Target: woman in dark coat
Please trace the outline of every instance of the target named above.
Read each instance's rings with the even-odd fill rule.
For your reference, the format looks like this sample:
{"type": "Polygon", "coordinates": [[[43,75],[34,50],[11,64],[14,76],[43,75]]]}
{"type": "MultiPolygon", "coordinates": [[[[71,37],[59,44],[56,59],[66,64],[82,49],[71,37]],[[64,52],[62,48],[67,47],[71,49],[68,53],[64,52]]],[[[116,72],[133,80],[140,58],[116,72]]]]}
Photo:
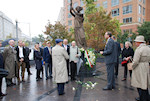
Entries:
{"type": "MultiPolygon", "coordinates": [[[[6,94],[3,94],[2,91],[2,79],[4,78],[0,77],[0,99],[4,96],[6,96],[6,94]]],[[[4,64],[3,57],[0,51],[0,68],[4,69],[4,64]]],[[[0,41],[0,43],[0,48],[2,45],[0,41]]]]}
{"type": "MultiPolygon", "coordinates": [[[[127,63],[132,59],[133,59],[134,54],[134,50],[131,48],[132,44],[131,43],[127,41],[125,44],[125,47],[122,52],[122,56],[123,60],[129,61],[128,62],[124,64],[124,79],[123,77],[122,81],[125,81],[127,77],[128,68],[127,67],[127,63]]],[[[131,79],[132,71],[133,70],[129,70],[130,76],[131,79]]]]}
{"type": "Polygon", "coordinates": [[[34,58],[36,66],[37,72],[36,80],[38,81],[43,78],[40,77],[40,72],[42,68],[42,56],[40,51],[39,44],[35,44],[34,54],[34,58]]]}

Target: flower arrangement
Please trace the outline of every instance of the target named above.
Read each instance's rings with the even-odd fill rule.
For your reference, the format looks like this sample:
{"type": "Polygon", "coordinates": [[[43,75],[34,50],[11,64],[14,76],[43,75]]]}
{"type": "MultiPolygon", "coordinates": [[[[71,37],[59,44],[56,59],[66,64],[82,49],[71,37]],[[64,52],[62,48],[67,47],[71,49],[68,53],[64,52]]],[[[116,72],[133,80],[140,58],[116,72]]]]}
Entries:
{"type": "Polygon", "coordinates": [[[94,49],[89,49],[85,50],[82,48],[79,50],[83,53],[84,51],[85,60],[85,64],[89,69],[93,68],[94,65],[96,65],[96,56],[94,52],[94,49]]]}

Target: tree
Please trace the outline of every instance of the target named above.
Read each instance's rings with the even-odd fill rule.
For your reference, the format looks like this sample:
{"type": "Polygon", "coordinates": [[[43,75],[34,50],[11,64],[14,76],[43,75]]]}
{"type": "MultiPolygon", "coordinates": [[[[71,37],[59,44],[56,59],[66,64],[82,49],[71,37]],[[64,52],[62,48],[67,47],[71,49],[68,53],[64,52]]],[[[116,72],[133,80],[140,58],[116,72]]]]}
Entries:
{"type": "Polygon", "coordinates": [[[43,34],[39,34],[38,36],[39,38],[39,42],[44,42],[45,38],[44,38],[43,34]]]}
{"type": "Polygon", "coordinates": [[[149,42],[150,45],[150,22],[145,22],[140,26],[138,27],[138,31],[139,35],[143,35],[144,36],[146,41],[149,42]]]}
{"type": "Polygon", "coordinates": [[[120,32],[121,32],[120,28],[120,24],[118,20],[114,19],[111,18],[111,13],[108,14],[103,8],[104,7],[96,8],[96,5],[94,4],[94,0],[84,0],[86,4],[85,19],[84,25],[85,31],[87,42],[88,47],[93,48],[96,50],[104,49],[105,44],[104,35],[106,31],[110,31],[114,34],[116,35],[120,32]]]}
{"type": "Polygon", "coordinates": [[[44,34],[39,34],[38,37],[36,36],[32,38],[32,42],[36,42],[37,43],[42,42],[42,44],[45,40],[44,36],[42,35],[44,34]]]}
{"type": "Polygon", "coordinates": [[[45,26],[46,30],[44,33],[44,34],[49,35],[52,40],[52,44],[54,45],[55,43],[55,39],[59,38],[64,39],[68,39],[68,41],[72,41],[72,35],[68,33],[68,30],[67,32],[66,26],[63,25],[59,22],[57,22],[57,23],[53,25],[49,22],[47,22],[49,23],[45,26]]]}
{"type": "Polygon", "coordinates": [[[128,39],[129,34],[127,33],[121,34],[123,33],[119,33],[117,36],[117,40],[119,43],[123,43],[124,44],[128,39]]]}

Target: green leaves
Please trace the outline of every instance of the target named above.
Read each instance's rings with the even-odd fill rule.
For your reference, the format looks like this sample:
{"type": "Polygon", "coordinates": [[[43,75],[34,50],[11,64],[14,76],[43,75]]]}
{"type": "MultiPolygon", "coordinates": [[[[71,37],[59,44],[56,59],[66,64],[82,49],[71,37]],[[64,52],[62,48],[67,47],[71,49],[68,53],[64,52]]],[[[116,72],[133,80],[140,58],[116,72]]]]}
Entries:
{"type": "Polygon", "coordinates": [[[67,40],[72,41],[73,40],[72,35],[73,34],[69,34],[66,28],[67,27],[63,25],[59,22],[58,22],[54,25],[52,25],[49,21],[48,24],[45,26],[46,30],[44,33],[45,34],[49,36],[51,36],[49,37],[53,40],[52,41],[53,46],[55,43],[55,39],[59,38],[64,39],[69,39],[67,40]]]}
{"type": "Polygon", "coordinates": [[[138,31],[139,35],[143,35],[144,36],[146,41],[149,42],[150,45],[150,22],[145,22],[142,24],[143,25],[138,27],[138,31]]]}

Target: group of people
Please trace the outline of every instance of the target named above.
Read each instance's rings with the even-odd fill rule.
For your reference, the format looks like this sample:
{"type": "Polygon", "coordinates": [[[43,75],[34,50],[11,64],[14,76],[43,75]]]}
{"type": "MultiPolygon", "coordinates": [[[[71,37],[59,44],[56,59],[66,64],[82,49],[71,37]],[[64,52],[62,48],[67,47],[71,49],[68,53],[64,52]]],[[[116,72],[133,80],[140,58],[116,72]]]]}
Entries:
{"type": "Polygon", "coordinates": [[[77,67],[77,63],[81,54],[81,53],[77,46],[75,41],[72,41],[71,46],[68,45],[68,41],[67,39],[61,40],[63,39],[56,39],[56,44],[53,48],[48,40],[47,44],[46,42],[46,46],[43,50],[39,47],[39,43],[36,43],[35,45],[34,54],[34,58],[36,66],[37,72],[36,80],[39,81],[41,79],[40,74],[43,67],[42,64],[46,65],[45,66],[45,76],[47,81],[49,78],[53,78],[54,80],[58,85],[58,91],[59,95],[63,95],[64,93],[64,84],[67,83],[68,83],[68,77],[70,76],[72,81],[76,80],[77,67]]]}
{"type": "MultiPolygon", "coordinates": [[[[127,41],[124,48],[121,48],[119,43],[115,41],[115,37],[114,35],[113,37],[111,32],[105,32],[105,37],[107,40],[104,51],[100,51],[100,52],[104,57],[105,55],[105,60],[107,71],[107,86],[102,89],[105,90],[110,90],[115,89],[115,77],[117,78],[118,75],[119,59],[120,54],[122,54],[122,61],[128,61],[123,65],[124,67],[124,76],[122,80],[123,81],[127,80],[128,64],[132,62],[132,70],[129,70],[131,83],[132,86],[137,88],[139,95],[139,97],[135,99],[138,101],[149,101],[149,94],[148,90],[150,83],[149,73],[150,74],[149,68],[150,56],[149,51],[150,53],[150,48],[145,44],[144,37],[142,36],[137,36],[135,40],[134,40],[137,47],[137,48],[134,53],[134,51],[131,43],[127,41]]],[[[72,40],[71,46],[68,45],[68,41],[67,39],[61,40],[63,39],[57,39],[55,40],[56,44],[53,48],[51,45],[51,42],[48,41],[45,48],[43,49],[39,47],[39,43],[35,43],[34,54],[34,58],[37,71],[36,75],[36,79],[38,82],[41,78],[41,71],[43,71],[43,65],[45,65],[45,76],[46,80],[53,78],[54,82],[57,83],[58,92],[59,96],[65,94],[64,90],[65,82],[66,84],[69,80],[69,75],[72,81],[76,80],[77,66],[77,62],[78,62],[81,55],[80,49],[76,46],[76,42],[72,40]]],[[[18,45],[16,48],[14,40],[10,40],[9,43],[9,47],[5,48],[4,52],[0,54],[0,68],[2,68],[6,69],[9,73],[7,77],[6,78],[6,83],[8,87],[16,84],[11,80],[17,76],[18,84],[21,82],[25,82],[24,76],[25,72],[25,68],[27,68],[28,75],[32,75],[31,71],[30,73],[30,68],[29,55],[31,51],[28,47],[25,46],[25,43],[20,40],[18,41],[18,45]],[[19,72],[21,68],[21,75],[19,72]],[[20,77],[21,76],[21,80],[20,77]]],[[[7,94],[3,94],[1,90],[2,82],[2,78],[0,78],[0,97],[4,96],[7,94]]],[[[1,43],[0,41],[0,45],[1,47],[1,43]]]]}
{"type": "Polygon", "coordinates": [[[148,88],[150,87],[150,69],[149,65],[150,61],[150,49],[146,44],[145,39],[144,41],[144,36],[137,36],[135,40],[134,40],[137,47],[134,54],[134,51],[130,42],[126,42],[125,44],[125,48],[122,49],[118,43],[114,41],[115,37],[114,36],[113,37],[111,32],[106,32],[105,35],[106,40],[107,38],[107,43],[106,43],[104,51],[100,51],[100,55],[101,53],[104,57],[105,55],[105,60],[107,72],[107,86],[102,89],[105,90],[110,90],[115,89],[115,76],[117,79],[118,74],[118,70],[119,58],[120,54],[122,54],[122,61],[126,61],[123,66],[124,66],[124,76],[122,80],[123,81],[125,81],[127,77],[128,67],[129,69],[128,64],[131,63],[132,63],[131,67],[133,68],[129,70],[131,83],[131,86],[136,87],[138,91],[139,95],[140,96],[135,99],[138,101],[150,101],[148,88]]]}
{"type": "MultiPolygon", "coordinates": [[[[57,38],[55,47],[52,47],[50,42],[49,40],[46,44],[46,48],[45,46],[43,50],[43,48],[39,47],[39,43],[36,43],[34,49],[34,58],[37,72],[36,75],[36,80],[38,81],[43,78],[40,75],[42,71],[43,73],[43,64],[45,68],[45,79],[47,80],[53,78],[56,83],[58,83],[58,91],[59,95],[63,95],[64,93],[63,88],[64,86],[63,85],[68,82],[68,77],[70,76],[72,81],[76,80],[77,64],[78,61],[80,56],[81,56],[81,53],[77,46],[75,41],[72,41],[71,46],[68,45],[68,40],[66,39],[62,40],[57,38]],[[58,51],[57,49],[58,47],[58,51]]],[[[8,71],[9,74],[8,75],[6,78],[6,83],[8,88],[9,87],[15,85],[16,85],[16,83],[20,84],[21,82],[25,82],[25,69],[27,68],[28,75],[32,75],[32,73],[30,71],[30,65],[29,56],[31,51],[32,50],[27,47],[26,48],[25,42],[24,42],[20,40],[18,42],[18,46],[15,46],[15,42],[14,40],[10,40],[9,42],[9,46],[5,48],[3,53],[0,52],[0,68],[2,68],[8,71]],[[16,78],[17,78],[17,83],[16,80],[12,80],[16,78]],[[21,70],[21,74],[20,72],[21,70]]],[[[2,93],[1,88],[0,90],[0,95],[1,97],[7,95],[2,93]]],[[[0,78],[0,89],[2,85],[2,78],[0,78]]],[[[0,45],[1,47],[1,43],[0,41],[0,45]]]]}
{"type": "MultiPolygon", "coordinates": [[[[0,68],[3,68],[8,71],[8,76],[6,78],[6,83],[7,87],[9,87],[17,84],[15,83],[17,82],[14,82],[13,78],[17,78],[18,84],[22,83],[20,82],[25,82],[24,78],[25,72],[25,68],[27,68],[28,75],[32,75],[32,72],[31,74],[30,70],[29,55],[31,51],[28,47],[25,46],[25,43],[20,40],[18,42],[18,46],[15,47],[15,42],[14,40],[10,40],[9,42],[9,46],[5,48],[3,53],[4,54],[0,53],[0,60],[1,58],[0,64],[0,68]],[[21,74],[20,72],[21,69],[21,74]],[[20,78],[21,76],[21,80],[20,78]]],[[[1,93],[0,97],[4,96],[7,94],[3,94],[1,90],[0,88],[0,94],[1,93]]],[[[1,89],[2,83],[2,78],[0,78],[1,79],[0,82],[0,87],[1,89]]],[[[1,41],[0,43],[0,48],[1,46],[1,41]]]]}

